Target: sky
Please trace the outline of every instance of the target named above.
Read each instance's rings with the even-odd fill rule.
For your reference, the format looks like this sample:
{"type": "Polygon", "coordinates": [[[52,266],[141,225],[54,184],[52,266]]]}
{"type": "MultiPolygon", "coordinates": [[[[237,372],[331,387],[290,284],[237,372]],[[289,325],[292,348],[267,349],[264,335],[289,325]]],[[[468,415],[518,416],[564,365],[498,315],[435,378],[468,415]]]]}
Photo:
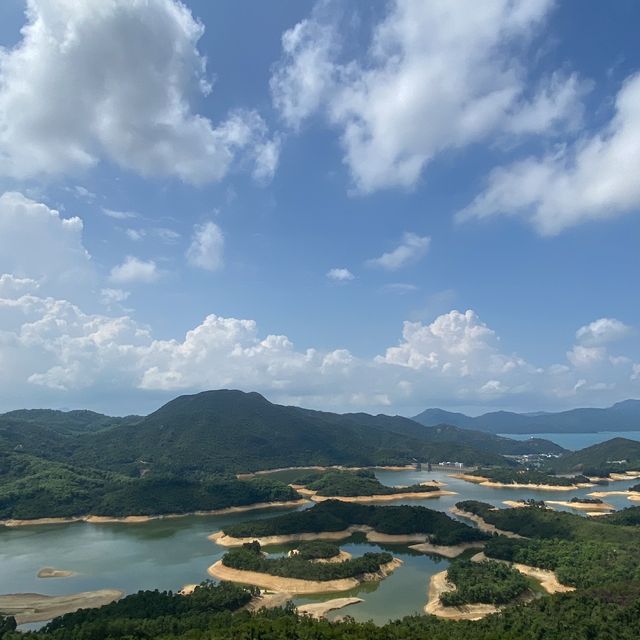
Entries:
{"type": "Polygon", "coordinates": [[[530,411],[606,405],[640,395],[640,49],[637,45],[638,2],[519,0],[278,1],[218,0],[2,0],[0,14],[0,411],[25,407],[88,408],[112,414],[148,413],[176,395],[218,388],[257,390],[273,401],[322,409],[411,415],[433,406],[476,413],[496,409],[530,411]]]}

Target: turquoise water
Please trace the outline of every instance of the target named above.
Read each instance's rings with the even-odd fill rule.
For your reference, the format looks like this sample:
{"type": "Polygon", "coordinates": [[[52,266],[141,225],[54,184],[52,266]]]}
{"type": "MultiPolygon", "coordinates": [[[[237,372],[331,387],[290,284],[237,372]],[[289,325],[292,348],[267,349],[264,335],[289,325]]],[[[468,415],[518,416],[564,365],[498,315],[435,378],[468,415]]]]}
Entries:
{"type": "MultiPolygon", "coordinates": [[[[231,516],[201,517],[151,521],[146,523],[97,525],[83,523],[0,529],[0,593],[32,592],[57,595],[104,588],[115,588],[131,593],[141,589],[179,589],[185,584],[199,582],[207,578],[207,567],[222,557],[224,550],[207,539],[208,535],[233,522],[269,517],[282,510],[265,510],[231,516]],[[35,574],[45,565],[77,572],[78,576],[62,579],[38,579],[35,574]]],[[[364,584],[350,592],[312,598],[298,598],[296,603],[355,594],[365,602],[334,613],[333,617],[347,614],[357,619],[381,622],[422,611],[431,575],[446,568],[448,562],[441,558],[415,554],[407,547],[400,546],[389,549],[405,563],[382,582],[364,584]]],[[[445,512],[461,499],[478,499],[501,507],[502,500],[526,498],[565,500],[588,493],[594,489],[558,492],[487,488],[451,478],[444,472],[405,471],[377,473],[378,478],[386,485],[404,485],[427,480],[439,480],[447,483],[447,488],[458,494],[435,499],[405,501],[445,512]]],[[[361,538],[347,540],[342,547],[356,555],[382,548],[367,543],[361,538]]],[[[605,499],[619,509],[632,505],[623,495],[605,499]]],[[[610,489],[624,489],[638,481],[611,482],[610,489]]]]}
{"type": "Polygon", "coordinates": [[[584,433],[569,433],[565,434],[551,433],[525,434],[498,434],[506,437],[519,440],[526,440],[532,438],[542,438],[550,440],[563,447],[570,450],[576,450],[591,446],[613,438],[620,437],[640,441],[640,431],[606,431],[608,432],[584,433]]]}

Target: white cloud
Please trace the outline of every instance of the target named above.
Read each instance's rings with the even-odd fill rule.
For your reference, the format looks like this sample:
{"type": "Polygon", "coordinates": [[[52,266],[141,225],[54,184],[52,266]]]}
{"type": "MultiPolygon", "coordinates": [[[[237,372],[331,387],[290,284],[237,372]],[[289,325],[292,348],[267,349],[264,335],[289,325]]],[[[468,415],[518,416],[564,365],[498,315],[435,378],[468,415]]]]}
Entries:
{"type": "Polygon", "coordinates": [[[338,282],[345,282],[353,280],[356,277],[348,269],[344,268],[332,268],[326,273],[326,277],[331,280],[338,282]]]}
{"type": "Polygon", "coordinates": [[[277,144],[270,139],[264,120],[253,110],[232,111],[218,124],[192,111],[191,98],[198,93],[208,95],[212,90],[206,75],[206,60],[196,48],[205,29],[184,4],[175,0],[87,0],[81,1],[27,0],[27,24],[22,29],[22,38],[14,47],[0,51],[0,174],[17,178],[77,172],[95,166],[102,158],[146,176],[174,176],[189,183],[203,183],[222,179],[234,163],[249,166],[261,180],[269,178],[277,162],[277,144]]]}
{"type": "Polygon", "coordinates": [[[605,357],[584,366],[570,362],[543,369],[501,349],[497,335],[473,311],[445,313],[428,324],[406,322],[400,343],[375,359],[357,357],[347,350],[298,349],[285,335],[262,335],[254,321],[210,315],[179,339],[156,340],[149,328],[124,315],[115,317],[86,313],[68,301],[25,295],[15,298],[0,298],[0,384],[4,392],[0,402],[84,406],[89,398],[93,406],[114,407],[112,399],[135,396],[139,404],[149,405],[140,398],[166,398],[173,394],[223,387],[262,391],[275,401],[335,409],[414,409],[430,405],[527,406],[570,406],[579,403],[610,402],[637,392],[638,365],[630,361],[613,364],[605,357]]]}
{"type": "Polygon", "coordinates": [[[160,276],[155,262],[151,260],[145,261],[132,256],[127,256],[123,263],[112,268],[110,274],[109,278],[111,282],[119,284],[140,283],[151,283],[156,281],[160,276]]]}
{"type": "Polygon", "coordinates": [[[145,230],[130,228],[125,229],[125,233],[130,240],[135,241],[141,241],[146,234],[145,230]]]}
{"type": "Polygon", "coordinates": [[[6,192],[0,196],[0,273],[12,274],[17,278],[27,278],[37,281],[49,295],[73,295],[92,284],[95,276],[89,255],[82,243],[83,222],[79,217],[63,218],[59,212],[16,192],[6,192]]]}
{"type": "Polygon", "coordinates": [[[39,283],[35,280],[31,278],[18,278],[11,274],[4,274],[0,275],[0,298],[10,298],[19,297],[27,293],[34,293],[39,287],[39,283]]]}
{"type": "Polygon", "coordinates": [[[582,344],[588,346],[597,346],[616,341],[626,337],[632,332],[632,328],[617,319],[611,318],[600,318],[580,328],[576,333],[576,339],[582,344]]]}
{"type": "Polygon", "coordinates": [[[437,0],[398,0],[389,3],[386,16],[375,26],[368,51],[362,58],[341,62],[340,42],[348,39],[320,9],[283,34],[283,58],[276,67],[271,82],[273,100],[285,121],[295,129],[308,116],[318,112],[340,131],[347,164],[357,188],[363,193],[389,187],[412,187],[430,161],[441,152],[458,149],[495,135],[551,134],[564,122],[573,127],[581,118],[580,100],[587,87],[574,75],[552,74],[541,82],[536,93],[527,90],[527,46],[550,12],[552,0],[490,0],[485,2],[437,0]]]}
{"type": "Polygon", "coordinates": [[[519,215],[528,220],[542,235],[555,235],[568,228],[584,222],[609,219],[636,210],[640,207],[640,182],[637,178],[637,169],[640,165],[640,74],[635,74],[627,79],[616,98],[614,115],[602,129],[592,134],[584,134],[574,142],[560,147],[540,158],[530,157],[507,166],[495,169],[490,175],[487,188],[458,216],[462,219],[473,217],[486,218],[497,215],[519,215]]]}
{"type": "Polygon", "coordinates": [[[382,286],[382,291],[386,293],[393,293],[402,295],[406,294],[411,293],[418,290],[418,287],[416,285],[408,283],[390,283],[382,286]]]}
{"type": "Polygon", "coordinates": [[[379,257],[368,261],[368,265],[382,268],[388,270],[393,271],[418,261],[428,252],[430,245],[432,239],[428,236],[420,236],[414,233],[409,232],[404,234],[401,244],[391,251],[383,254],[379,257]]]}
{"type": "Polygon", "coordinates": [[[220,228],[214,223],[210,221],[200,225],[195,225],[191,243],[187,251],[186,256],[190,265],[210,271],[216,271],[223,267],[224,236],[220,228]]]}
{"type": "Polygon", "coordinates": [[[138,213],[130,211],[125,211],[115,210],[107,208],[103,208],[102,210],[105,215],[114,219],[118,220],[122,220],[134,218],[140,217],[138,213]]]}
{"type": "Polygon", "coordinates": [[[101,289],[100,296],[100,300],[103,305],[109,306],[123,302],[129,298],[131,292],[120,289],[110,288],[101,289]]]}

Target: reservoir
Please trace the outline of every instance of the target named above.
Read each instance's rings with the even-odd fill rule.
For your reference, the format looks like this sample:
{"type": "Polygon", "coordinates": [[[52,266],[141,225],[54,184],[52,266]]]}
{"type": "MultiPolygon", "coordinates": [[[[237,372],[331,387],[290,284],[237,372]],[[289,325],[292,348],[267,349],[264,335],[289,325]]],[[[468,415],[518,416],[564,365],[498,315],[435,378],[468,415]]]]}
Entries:
{"type": "MultiPolygon", "coordinates": [[[[231,523],[273,516],[280,511],[273,509],[224,516],[190,517],[153,521],[137,524],[92,524],[86,523],[0,528],[0,594],[28,592],[57,595],[109,588],[132,593],[142,589],[179,590],[183,585],[207,579],[207,568],[223,556],[225,550],[207,539],[208,535],[231,523]],[[37,578],[36,574],[43,566],[73,571],[78,575],[63,579],[37,578]]],[[[353,595],[362,598],[364,602],[334,613],[333,616],[349,615],[359,620],[371,620],[380,623],[414,613],[422,613],[430,577],[448,566],[448,559],[415,553],[406,546],[383,547],[365,542],[363,538],[355,537],[344,542],[342,547],[357,557],[368,551],[389,550],[405,564],[380,583],[366,583],[351,591],[335,595],[297,598],[296,603],[353,595]]],[[[385,485],[404,485],[431,480],[447,482],[446,488],[459,494],[435,499],[412,500],[405,503],[446,511],[459,500],[474,499],[501,506],[503,501],[525,498],[565,500],[607,487],[599,487],[564,492],[484,487],[449,477],[445,472],[407,471],[379,471],[375,474],[385,485]]],[[[624,496],[611,496],[605,500],[619,509],[634,505],[624,496]]],[[[637,481],[611,482],[608,488],[622,491],[637,481]]],[[[283,552],[294,546],[273,548],[283,552]]],[[[388,504],[402,504],[404,501],[393,501],[388,504]]]]}

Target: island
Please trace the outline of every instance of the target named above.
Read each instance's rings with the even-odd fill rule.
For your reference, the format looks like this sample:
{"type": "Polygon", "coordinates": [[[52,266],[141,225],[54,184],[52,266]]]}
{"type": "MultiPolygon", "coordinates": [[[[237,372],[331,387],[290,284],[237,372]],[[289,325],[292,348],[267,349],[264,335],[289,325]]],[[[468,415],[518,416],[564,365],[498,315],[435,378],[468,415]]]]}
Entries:
{"type": "Polygon", "coordinates": [[[369,469],[355,470],[334,470],[319,471],[295,480],[291,485],[298,493],[316,502],[320,502],[328,500],[340,500],[346,502],[383,502],[402,499],[414,499],[419,500],[431,498],[437,498],[444,495],[456,495],[455,492],[443,490],[440,483],[427,482],[405,486],[385,486],[376,477],[374,472],[369,469]]]}
{"type": "Polygon", "coordinates": [[[529,582],[520,572],[506,564],[484,559],[483,561],[459,560],[454,561],[447,570],[434,575],[431,579],[429,587],[429,599],[424,612],[441,617],[459,620],[477,620],[500,610],[501,606],[517,601],[523,601],[532,597],[529,582]]]}
{"type": "Polygon", "coordinates": [[[239,547],[248,542],[256,541],[263,546],[309,540],[343,540],[358,532],[364,533],[369,541],[374,542],[403,544],[430,543],[435,554],[440,550],[448,553],[451,546],[483,542],[488,539],[487,534],[453,519],[441,512],[418,506],[403,505],[396,506],[363,505],[330,500],[316,504],[313,508],[266,519],[228,525],[218,532],[210,536],[211,540],[224,547],[239,547]]]}
{"type": "Polygon", "coordinates": [[[504,467],[494,467],[490,468],[484,468],[464,473],[451,474],[452,477],[488,487],[501,488],[508,488],[553,491],[567,491],[594,486],[588,477],[581,475],[570,477],[558,476],[536,470],[528,469],[504,467]]]}
{"type": "Polygon", "coordinates": [[[347,559],[341,562],[326,563],[318,563],[298,555],[272,558],[263,553],[259,542],[250,542],[229,551],[221,559],[209,568],[209,574],[217,579],[246,584],[250,584],[266,589],[294,594],[324,593],[349,590],[357,586],[362,582],[382,579],[401,565],[401,561],[388,553],[366,553],[360,557],[347,559]]]}

